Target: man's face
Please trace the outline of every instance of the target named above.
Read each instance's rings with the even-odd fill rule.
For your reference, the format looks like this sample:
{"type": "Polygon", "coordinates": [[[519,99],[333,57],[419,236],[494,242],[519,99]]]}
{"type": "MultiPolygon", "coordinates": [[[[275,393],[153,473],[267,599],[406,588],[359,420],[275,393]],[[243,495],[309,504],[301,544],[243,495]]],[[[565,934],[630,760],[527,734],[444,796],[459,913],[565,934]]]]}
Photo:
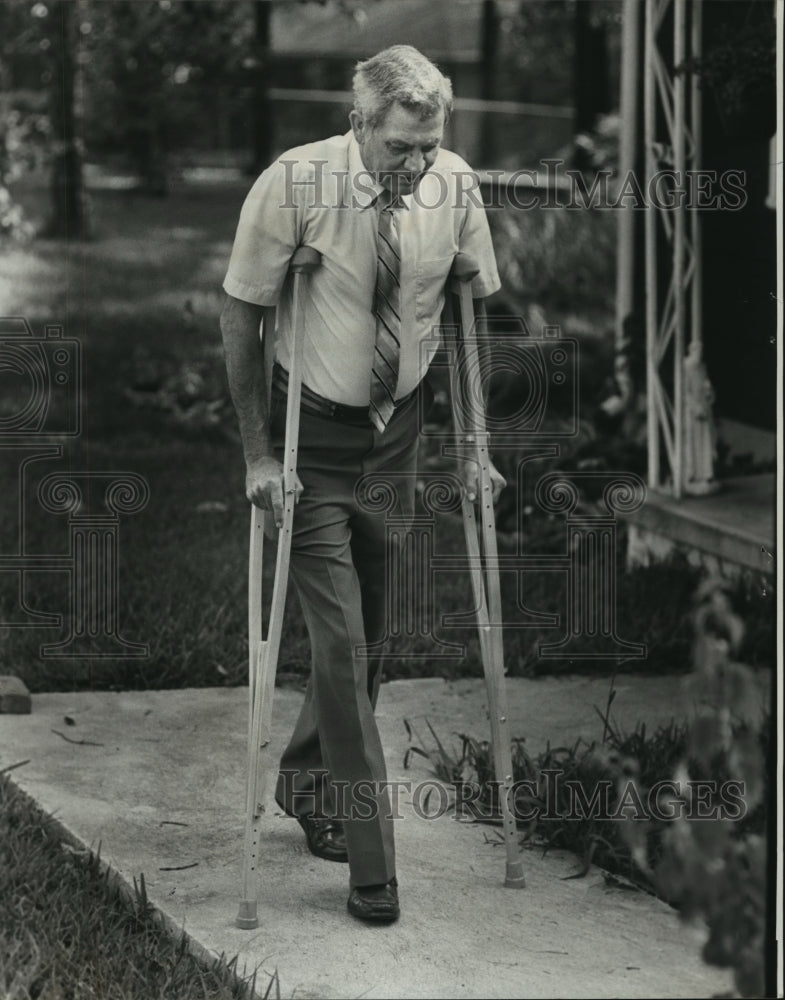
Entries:
{"type": "Polygon", "coordinates": [[[380,124],[370,129],[356,110],[351,112],[350,119],[355,137],[360,147],[361,157],[365,168],[375,175],[376,179],[395,194],[405,195],[412,192],[422,176],[434,163],[442,140],[444,128],[444,114],[441,110],[434,115],[423,119],[413,112],[395,103],[380,124]]]}

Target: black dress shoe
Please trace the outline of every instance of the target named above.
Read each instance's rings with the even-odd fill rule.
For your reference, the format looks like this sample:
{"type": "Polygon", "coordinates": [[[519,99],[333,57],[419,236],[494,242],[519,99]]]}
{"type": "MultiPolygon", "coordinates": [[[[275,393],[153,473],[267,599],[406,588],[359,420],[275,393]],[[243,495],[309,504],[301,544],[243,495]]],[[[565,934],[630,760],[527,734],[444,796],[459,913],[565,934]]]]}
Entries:
{"type": "Polygon", "coordinates": [[[348,863],[348,853],[343,825],[341,821],[320,816],[300,816],[290,811],[276,798],[276,803],[286,815],[296,819],[305,833],[308,847],[312,854],[323,859],[343,863],[348,863]]]}
{"type": "Polygon", "coordinates": [[[308,846],[311,853],[323,859],[337,862],[348,863],[348,853],[343,825],[340,821],[323,817],[307,816],[295,817],[305,833],[308,846]]]}
{"type": "Polygon", "coordinates": [[[354,887],[351,891],[347,904],[347,908],[352,915],[360,919],[371,922],[390,923],[398,919],[400,912],[397,889],[397,879],[394,878],[386,884],[354,887]]]}

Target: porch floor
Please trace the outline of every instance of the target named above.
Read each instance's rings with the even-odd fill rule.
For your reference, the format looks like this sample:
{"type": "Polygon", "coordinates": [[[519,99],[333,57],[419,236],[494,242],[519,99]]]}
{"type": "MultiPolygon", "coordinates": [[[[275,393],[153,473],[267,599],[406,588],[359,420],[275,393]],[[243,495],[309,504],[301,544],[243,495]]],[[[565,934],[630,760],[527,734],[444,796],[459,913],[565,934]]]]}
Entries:
{"type": "Polygon", "coordinates": [[[725,479],[716,494],[701,497],[685,496],[679,500],[654,490],[649,491],[644,506],[626,518],[630,526],[630,562],[641,562],[640,552],[647,548],[652,555],[674,546],[706,554],[722,562],[753,569],[768,574],[775,573],[775,518],[776,484],[774,474],[768,473],[725,479]]]}

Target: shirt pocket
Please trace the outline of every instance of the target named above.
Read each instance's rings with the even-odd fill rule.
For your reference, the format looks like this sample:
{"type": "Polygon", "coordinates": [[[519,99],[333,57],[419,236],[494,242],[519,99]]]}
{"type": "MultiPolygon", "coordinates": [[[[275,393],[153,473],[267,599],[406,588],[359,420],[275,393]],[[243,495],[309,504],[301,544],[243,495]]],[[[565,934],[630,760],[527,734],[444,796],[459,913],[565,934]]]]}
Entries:
{"type": "Polygon", "coordinates": [[[454,259],[454,254],[428,260],[421,260],[416,264],[415,279],[415,313],[417,321],[423,321],[434,318],[437,322],[439,318],[434,315],[440,302],[444,287],[454,259]]]}

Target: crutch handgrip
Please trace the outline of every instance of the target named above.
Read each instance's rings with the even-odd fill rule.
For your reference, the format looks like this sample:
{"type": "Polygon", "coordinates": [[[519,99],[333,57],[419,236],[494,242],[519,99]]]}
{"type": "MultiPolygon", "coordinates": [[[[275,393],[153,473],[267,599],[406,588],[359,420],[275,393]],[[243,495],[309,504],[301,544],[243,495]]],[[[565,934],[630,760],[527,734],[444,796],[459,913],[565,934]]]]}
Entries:
{"type": "Polygon", "coordinates": [[[450,274],[451,282],[465,283],[474,279],[480,273],[480,268],[476,261],[468,254],[460,252],[454,258],[450,274]]]}
{"type": "Polygon", "coordinates": [[[321,254],[312,247],[304,246],[298,248],[293,255],[290,262],[290,270],[296,273],[304,273],[309,274],[315,270],[320,264],[321,260],[321,254]]]}

